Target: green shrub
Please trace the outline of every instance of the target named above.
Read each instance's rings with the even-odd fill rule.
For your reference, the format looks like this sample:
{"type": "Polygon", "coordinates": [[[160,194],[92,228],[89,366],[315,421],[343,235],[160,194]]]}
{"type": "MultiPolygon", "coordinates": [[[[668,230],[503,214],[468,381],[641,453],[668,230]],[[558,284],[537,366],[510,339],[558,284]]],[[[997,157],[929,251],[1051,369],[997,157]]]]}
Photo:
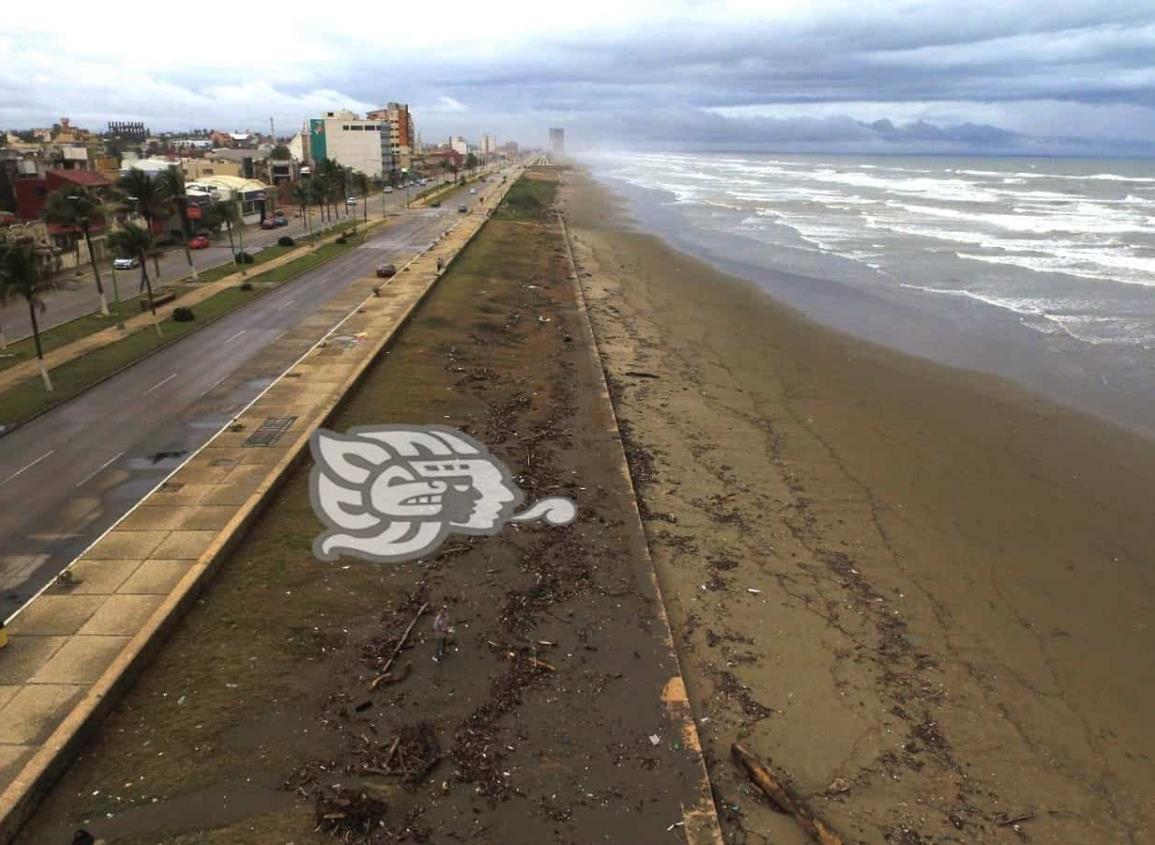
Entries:
{"type": "Polygon", "coordinates": [[[250,264],[254,263],[254,257],[247,252],[242,252],[238,251],[235,255],[235,263],[240,264],[250,264]]]}
{"type": "Polygon", "coordinates": [[[285,235],[278,238],[278,246],[285,247],[291,247],[295,246],[295,242],[293,238],[289,236],[285,235]]]}
{"type": "Polygon", "coordinates": [[[187,307],[176,307],[172,313],[172,318],[174,322],[192,322],[195,318],[192,308],[187,307]]]}

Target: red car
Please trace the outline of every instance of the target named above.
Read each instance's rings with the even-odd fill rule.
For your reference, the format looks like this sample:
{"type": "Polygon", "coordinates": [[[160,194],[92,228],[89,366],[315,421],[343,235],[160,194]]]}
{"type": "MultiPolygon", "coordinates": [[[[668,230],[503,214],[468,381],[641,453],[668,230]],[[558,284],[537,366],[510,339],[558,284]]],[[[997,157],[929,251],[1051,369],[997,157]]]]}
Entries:
{"type": "Polygon", "coordinates": [[[200,236],[196,236],[189,240],[188,245],[190,249],[203,249],[207,248],[211,245],[209,239],[202,235],[200,236]]]}

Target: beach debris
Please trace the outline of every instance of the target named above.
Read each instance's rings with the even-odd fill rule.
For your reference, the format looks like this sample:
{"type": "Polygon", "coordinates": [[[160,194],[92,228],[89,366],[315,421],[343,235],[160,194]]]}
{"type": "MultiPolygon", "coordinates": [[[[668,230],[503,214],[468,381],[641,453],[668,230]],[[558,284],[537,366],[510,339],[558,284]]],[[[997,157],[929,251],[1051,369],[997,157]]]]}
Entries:
{"type": "Polygon", "coordinates": [[[647,737],[653,746],[657,746],[661,743],[660,735],[654,734],[647,737]]]}
{"type": "Polygon", "coordinates": [[[784,813],[793,816],[818,845],[845,845],[843,838],[824,821],[818,817],[785,777],[778,777],[771,770],[768,764],[747,750],[739,742],[731,745],[731,754],[735,763],[742,768],[775,807],[784,813]]]}
{"type": "Polygon", "coordinates": [[[406,642],[413,628],[419,619],[429,607],[427,602],[421,605],[410,623],[403,633],[390,657],[389,657],[380,674],[374,679],[370,685],[370,689],[375,689],[381,684],[386,681],[390,669],[406,642]]]}
{"type": "Polygon", "coordinates": [[[1028,812],[1012,817],[1000,817],[995,819],[996,826],[1003,827],[1009,827],[1016,831],[1020,831],[1020,823],[1030,821],[1036,818],[1036,814],[1032,812],[1028,812]]]}
{"type": "Polygon", "coordinates": [[[762,594],[762,590],[757,588],[747,588],[747,592],[751,594],[758,595],[762,594]]]}
{"type": "Polygon", "coordinates": [[[840,777],[834,779],[825,790],[825,794],[829,796],[844,794],[850,792],[850,783],[845,779],[840,777]]]}
{"type": "Polygon", "coordinates": [[[666,828],[666,832],[670,832],[679,827],[684,827],[685,823],[684,821],[679,821],[674,823],[673,823],[666,828]]]}

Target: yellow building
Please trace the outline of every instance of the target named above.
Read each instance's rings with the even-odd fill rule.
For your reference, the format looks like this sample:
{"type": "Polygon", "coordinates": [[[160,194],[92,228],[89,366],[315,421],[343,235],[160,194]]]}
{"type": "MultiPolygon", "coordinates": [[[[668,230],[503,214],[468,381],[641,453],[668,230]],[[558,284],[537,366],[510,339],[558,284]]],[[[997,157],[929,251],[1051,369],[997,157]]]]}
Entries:
{"type": "Polygon", "coordinates": [[[222,176],[238,177],[242,176],[240,163],[229,159],[207,156],[203,158],[189,158],[181,160],[181,164],[186,180],[200,180],[207,177],[222,176]]]}

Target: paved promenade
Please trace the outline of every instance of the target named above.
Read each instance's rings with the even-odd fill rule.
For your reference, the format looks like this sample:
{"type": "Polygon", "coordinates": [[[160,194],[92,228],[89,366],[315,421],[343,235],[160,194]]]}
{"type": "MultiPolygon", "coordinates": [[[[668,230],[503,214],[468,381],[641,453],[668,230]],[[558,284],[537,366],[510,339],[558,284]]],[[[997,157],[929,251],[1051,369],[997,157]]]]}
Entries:
{"type": "Polygon", "coordinates": [[[292,344],[297,331],[330,325],[334,329],[170,477],[82,555],[70,569],[70,577],[53,585],[9,624],[9,645],[0,653],[0,842],[12,835],[44,789],[67,764],[89,725],[100,719],[143,661],[198,593],[224,551],[241,534],[281,476],[307,446],[310,437],[435,283],[437,258],[451,259],[484,224],[485,212],[499,201],[504,184],[476,211],[468,215],[430,249],[417,257],[374,295],[381,280],[365,276],[278,342],[292,344]]]}

